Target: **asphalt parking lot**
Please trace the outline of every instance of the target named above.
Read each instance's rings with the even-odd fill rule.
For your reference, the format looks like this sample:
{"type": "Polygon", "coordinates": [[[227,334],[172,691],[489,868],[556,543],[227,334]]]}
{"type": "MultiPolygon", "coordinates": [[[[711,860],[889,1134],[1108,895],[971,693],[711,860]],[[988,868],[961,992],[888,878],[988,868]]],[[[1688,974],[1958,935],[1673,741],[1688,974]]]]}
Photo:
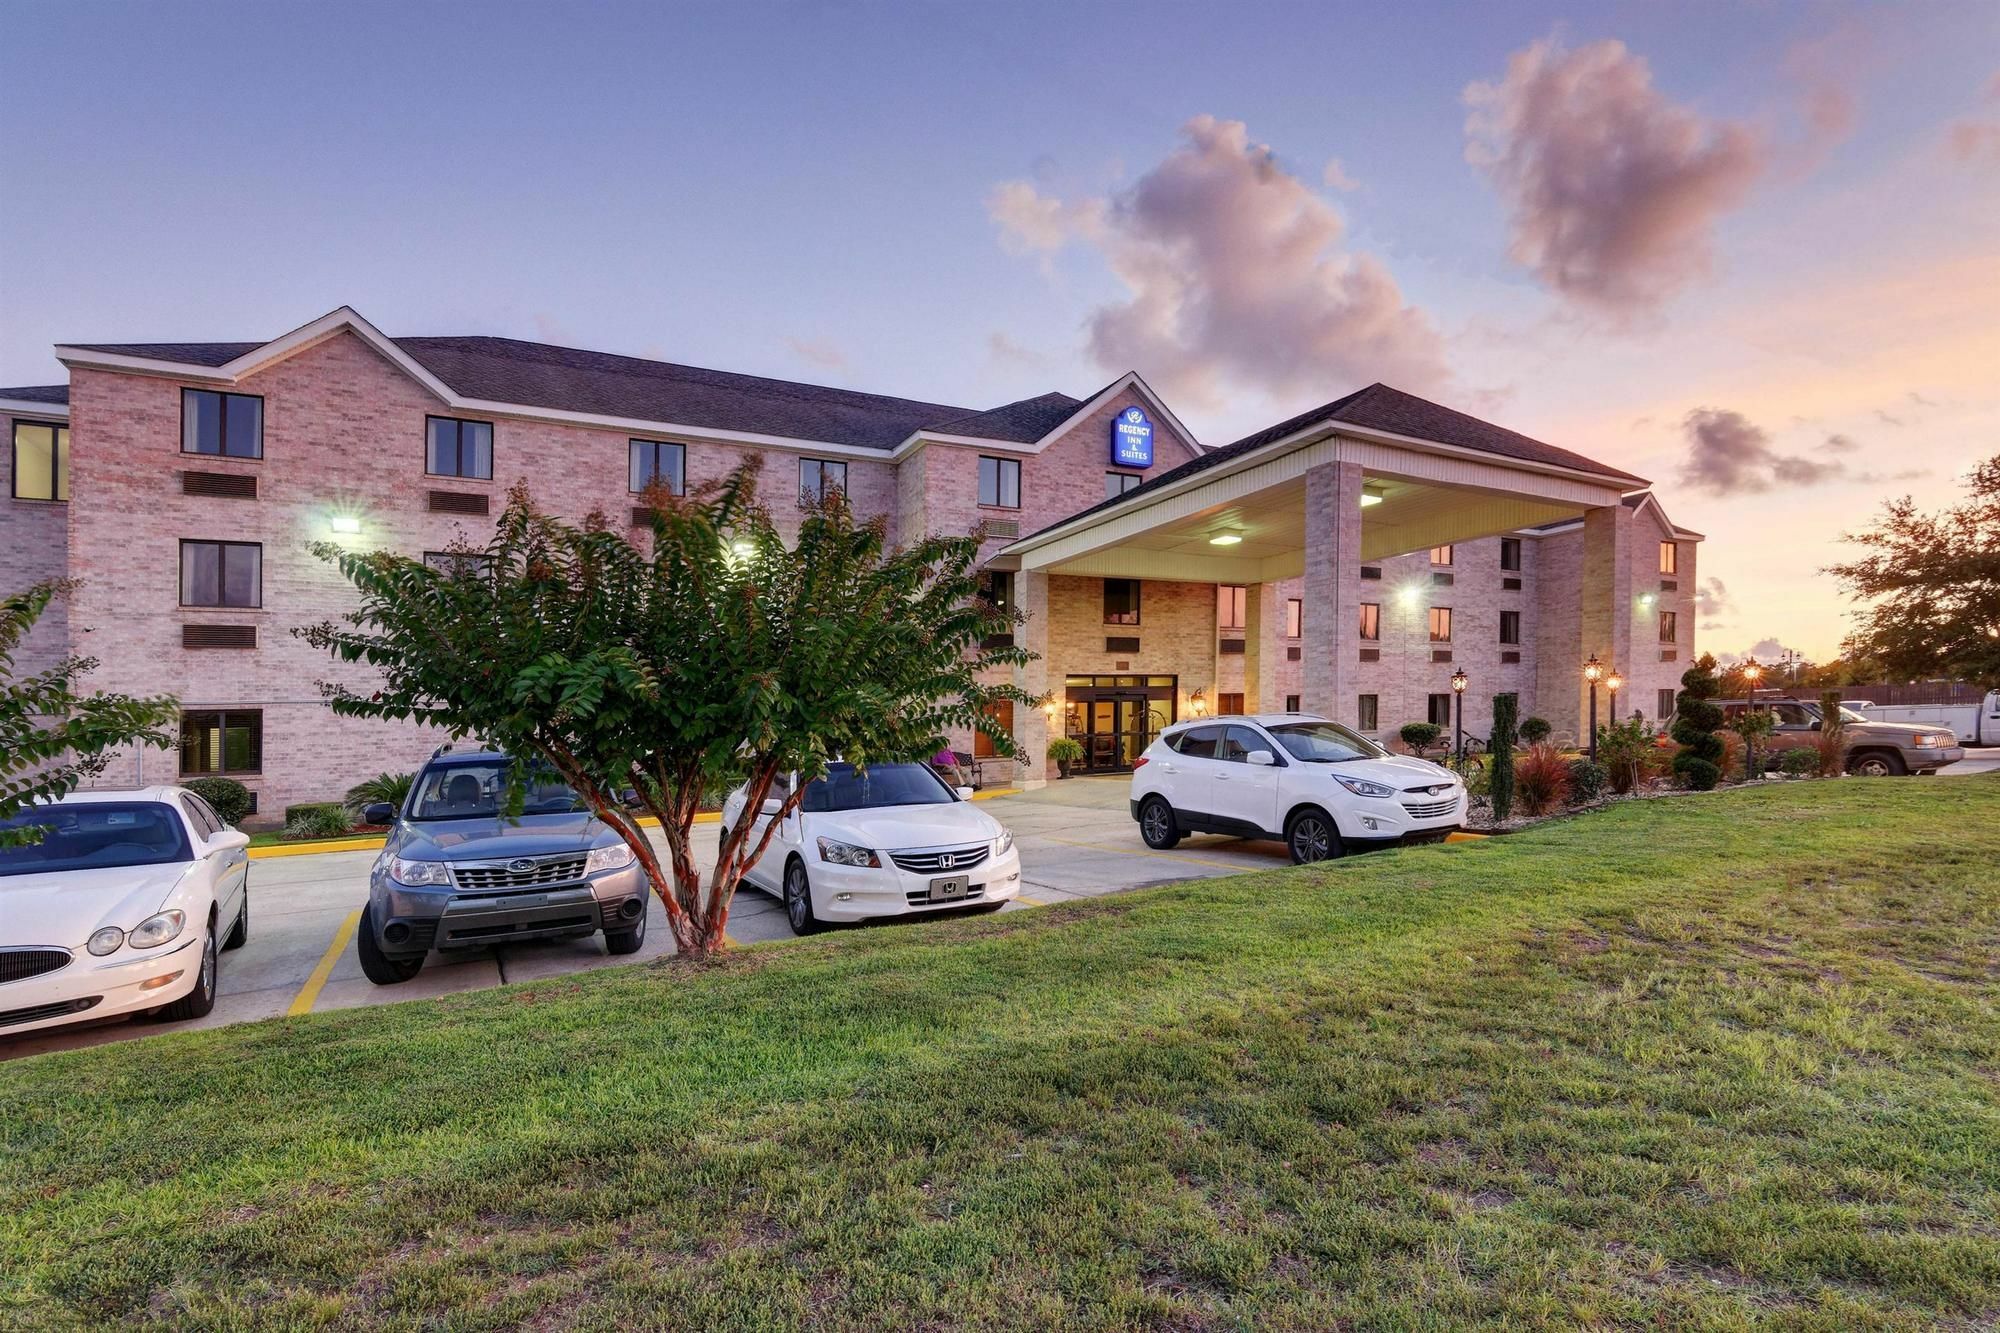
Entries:
{"type": "MultiPolygon", "coordinates": [[[[250,880],[252,927],[247,944],[221,956],[216,1007],[206,1019],[178,1024],[117,1020],[0,1038],[0,1060],[186,1029],[421,998],[645,960],[671,951],[671,937],[659,902],[653,902],[646,946],[636,955],[616,959],[605,954],[602,938],[502,946],[470,953],[434,954],[412,982],[378,988],[361,975],[352,938],[376,850],[261,858],[253,861],[250,880]]],[[[1169,854],[1146,849],[1125,809],[1130,780],[1117,777],[1057,782],[1038,792],[996,796],[982,806],[1014,831],[1024,868],[1023,898],[1005,910],[1113,893],[1168,881],[1229,874],[1287,864],[1279,846],[1212,837],[1192,837],[1169,854]]],[[[727,933],[742,943],[792,938],[778,902],[748,887],[735,900],[727,933]]],[[[714,824],[695,829],[704,872],[713,862],[714,824]]],[[[887,923],[863,928],[925,929],[922,919],[887,923]]]]}

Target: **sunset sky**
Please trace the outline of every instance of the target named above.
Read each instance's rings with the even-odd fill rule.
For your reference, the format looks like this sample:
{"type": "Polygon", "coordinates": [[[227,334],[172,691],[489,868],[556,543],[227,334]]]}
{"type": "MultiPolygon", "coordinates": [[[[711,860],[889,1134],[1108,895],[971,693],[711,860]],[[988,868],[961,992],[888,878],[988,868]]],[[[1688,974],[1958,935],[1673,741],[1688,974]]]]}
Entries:
{"type": "Polygon", "coordinates": [[[1837,652],[1846,606],[1820,569],[1890,494],[1946,503],[1975,459],[2000,451],[2000,4],[1884,8],[1814,4],[1347,6],[1033,4],[589,6],[14,5],[0,53],[0,384],[56,382],[55,342],[262,338],[349,303],[392,335],[490,332],[983,407],[1056,388],[1081,395],[1136,368],[1212,446],[1379,378],[1652,478],[1675,521],[1704,532],[1702,647],[1721,653],[1790,646],[1817,660],[1837,652]]]}

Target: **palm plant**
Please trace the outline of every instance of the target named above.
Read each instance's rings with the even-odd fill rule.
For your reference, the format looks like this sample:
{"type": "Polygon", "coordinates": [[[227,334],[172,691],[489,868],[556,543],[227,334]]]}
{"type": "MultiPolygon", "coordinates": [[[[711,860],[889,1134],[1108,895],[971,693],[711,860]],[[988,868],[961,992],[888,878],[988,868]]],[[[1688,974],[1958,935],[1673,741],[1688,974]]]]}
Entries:
{"type": "Polygon", "coordinates": [[[407,799],[415,781],[415,773],[392,773],[384,772],[355,785],[346,792],[343,803],[348,812],[358,818],[365,807],[374,803],[386,803],[399,811],[407,799]]]}

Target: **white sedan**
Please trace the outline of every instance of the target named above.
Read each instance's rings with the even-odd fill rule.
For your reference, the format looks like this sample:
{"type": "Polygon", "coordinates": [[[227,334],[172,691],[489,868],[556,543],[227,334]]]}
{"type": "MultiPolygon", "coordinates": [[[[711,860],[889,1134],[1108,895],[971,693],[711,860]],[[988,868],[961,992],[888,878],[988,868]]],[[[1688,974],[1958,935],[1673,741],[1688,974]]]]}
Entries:
{"type": "MultiPolygon", "coordinates": [[[[948,787],[926,763],[881,763],[861,770],[847,763],[833,763],[825,777],[810,783],[796,812],[782,820],[765,853],[748,872],[746,881],[781,898],[793,933],[807,935],[830,923],[967,908],[993,912],[1020,893],[1020,865],[1010,831],[969,801],[970,789],[948,787]]],[[[722,838],[745,817],[746,795],[741,786],[724,801],[722,838]]],[[[751,838],[759,838],[790,787],[775,792],[756,816],[751,838]]]]}
{"type": "Polygon", "coordinates": [[[0,1037],[73,1022],[145,1013],[176,1020],[204,1017],[215,1005],[218,948],[236,948],[247,938],[247,835],[225,826],[202,798],[178,786],[84,792],[21,812],[4,826],[39,825],[44,835],[32,845],[0,848],[0,1037]]]}

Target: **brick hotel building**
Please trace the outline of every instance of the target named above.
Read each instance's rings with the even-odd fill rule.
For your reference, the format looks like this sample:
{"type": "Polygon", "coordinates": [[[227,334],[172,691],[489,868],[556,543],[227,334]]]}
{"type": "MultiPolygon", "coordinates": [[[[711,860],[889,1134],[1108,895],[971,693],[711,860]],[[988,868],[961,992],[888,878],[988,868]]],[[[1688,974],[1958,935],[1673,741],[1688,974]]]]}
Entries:
{"type": "Polygon", "coordinates": [[[1626,683],[1615,710],[1664,719],[1693,644],[1696,534],[1674,526],[1644,479],[1377,383],[1222,448],[1203,448],[1136,372],[1082,399],[1054,392],[982,411],[491,337],[388,337],[346,307],[269,342],[58,345],[68,384],[0,390],[7,476],[0,494],[0,593],[66,574],[82,586],[39,625],[17,670],[73,653],[98,658],[97,688],[178,696],[183,707],[180,751],[124,754],[102,778],[109,785],[226,773],[250,786],[267,818],[292,801],[335,798],[361,777],[415,767],[439,738],[418,728],[334,718],[314,687],[341,669],[287,632],[352,604],[339,575],[304,549],[321,538],[427,556],[487,536],[508,486],[523,479],[553,512],[626,514],[656,476],[684,490],[761,455],[765,490],[838,486],[899,538],[986,525],[989,587],[1025,612],[1021,642],[1039,655],[1017,682],[1051,704],[1005,720],[1033,756],[1028,783],[1049,776],[1039,756],[1056,730],[1078,738],[1091,770],[1121,770],[1166,723],[1200,713],[1305,709],[1386,738],[1408,720],[1448,720],[1451,674],[1466,672],[1465,726],[1484,736],[1495,694],[1580,735],[1586,657],[1616,667],[1626,683]]]}

